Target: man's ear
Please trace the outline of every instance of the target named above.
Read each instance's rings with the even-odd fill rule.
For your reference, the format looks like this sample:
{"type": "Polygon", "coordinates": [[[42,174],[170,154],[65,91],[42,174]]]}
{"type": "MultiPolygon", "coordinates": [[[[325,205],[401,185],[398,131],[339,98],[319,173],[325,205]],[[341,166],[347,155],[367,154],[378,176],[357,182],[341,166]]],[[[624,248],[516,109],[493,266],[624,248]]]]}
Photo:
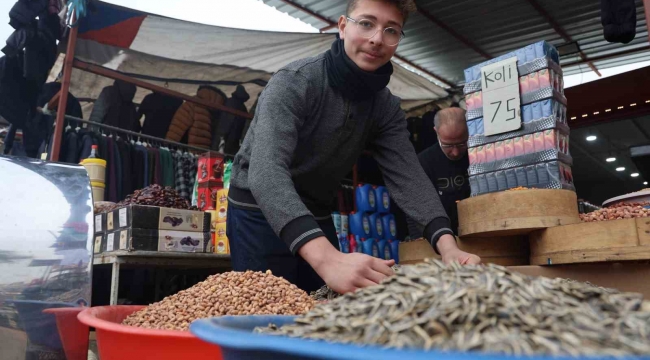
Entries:
{"type": "Polygon", "coordinates": [[[344,40],[345,28],[347,25],[347,19],[345,15],[341,15],[338,22],[339,36],[341,40],[344,40]]]}
{"type": "Polygon", "coordinates": [[[434,128],[433,128],[436,133],[439,131],[437,129],[434,125],[434,128]]]}

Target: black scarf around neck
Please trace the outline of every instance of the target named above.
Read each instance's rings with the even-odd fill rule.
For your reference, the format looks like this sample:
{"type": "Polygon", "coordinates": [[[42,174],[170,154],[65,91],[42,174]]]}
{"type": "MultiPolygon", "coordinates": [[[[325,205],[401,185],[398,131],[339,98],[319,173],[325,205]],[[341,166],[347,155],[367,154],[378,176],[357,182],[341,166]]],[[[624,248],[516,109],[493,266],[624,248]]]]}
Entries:
{"type": "Polygon", "coordinates": [[[358,67],[347,55],[344,48],[344,41],[337,37],[330,50],[326,51],[325,55],[328,79],[331,86],[341,92],[345,97],[352,100],[365,100],[371,98],[379,91],[386,87],[390,80],[390,77],[393,71],[392,63],[389,62],[373,72],[367,72],[358,67]]]}

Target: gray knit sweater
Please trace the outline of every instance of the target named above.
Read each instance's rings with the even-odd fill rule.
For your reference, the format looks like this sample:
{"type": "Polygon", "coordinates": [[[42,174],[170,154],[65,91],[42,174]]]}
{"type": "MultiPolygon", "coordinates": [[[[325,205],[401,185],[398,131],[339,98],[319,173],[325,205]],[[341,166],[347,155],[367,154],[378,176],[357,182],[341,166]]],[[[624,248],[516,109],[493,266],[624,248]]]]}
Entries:
{"type": "Polygon", "coordinates": [[[413,219],[426,228],[423,234],[434,246],[441,235],[453,233],[437,193],[421,167],[409,138],[404,113],[400,107],[400,101],[386,87],[367,101],[350,101],[329,86],[323,54],[294,62],[276,72],[260,96],[254,118],[242,146],[233,163],[229,200],[231,206],[252,210],[261,210],[276,233],[294,254],[307,242],[324,234],[317,221],[329,221],[331,206],[341,179],[349,173],[362,151],[367,147],[371,149],[384,177],[386,185],[394,201],[413,219]]]}

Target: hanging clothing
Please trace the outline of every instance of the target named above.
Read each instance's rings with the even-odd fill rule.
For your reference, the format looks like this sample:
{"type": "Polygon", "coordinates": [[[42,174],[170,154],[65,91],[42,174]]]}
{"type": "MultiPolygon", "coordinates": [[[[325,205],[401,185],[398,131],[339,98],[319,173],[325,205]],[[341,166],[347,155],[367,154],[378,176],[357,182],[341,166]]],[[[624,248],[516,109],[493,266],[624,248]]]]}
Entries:
{"type": "Polygon", "coordinates": [[[174,115],[182,104],[183,100],[163,94],[154,92],[144,97],[138,109],[138,120],[144,116],[144,122],[142,126],[142,133],[148,135],[161,138],[165,138],[174,115]]]}
{"type": "Polygon", "coordinates": [[[163,172],[162,181],[162,185],[166,187],[168,186],[173,187],[175,186],[174,175],[174,162],[171,154],[169,150],[164,149],[160,149],[161,160],[163,172]]]}
{"type": "Polygon", "coordinates": [[[79,163],[79,150],[78,146],[79,144],[79,139],[77,133],[73,130],[69,130],[64,134],[64,138],[60,152],[60,161],[63,162],[76,164],[79,163]]]}
{"type": "Polygon", "coordinates": [[[133,186],[133,175],[132,158],[131,154],[132,148],[131,144],[126,142],[122,140],[117,140],[117,146],[120,154],[121,160],[122,176],[121,180],[122,186],[121,191],[119,197],[122,201],[128,195],[132,193],[136,190],[133,186]]]}
{"type": "MultiPolygon", "coordinates": [[[[211,146],[212,134],[212,123],[218,114],[202,106],[186,101],[178,110],[175,114],[171,123],[165,139],[180,142],[184,135],[188,133],[188,144],[193,146],[202,147],[207,149],[211,146]]],[[[198,91],[196,97],[213,104],[223,104],[226,98],[225,94],[220,90],[216,88],[208,86],[201,86],[198,91]]]]}
{"type": "Polygon", "coordinates": [[[134,182],[135,190],[144,188],[149,185],[148,178],[148,154],[146,150],[143,146],[139,145],[135,145],[134,150],[134,159],[133,164],[135,177],[134,182]]]}
{"type": "Polygon", "coordinates": [[[136,86],[119,80],[115,80],[114,84],[103,89],[95,103],[90,117],[90,121],[104,124],[136,132],[140,132],[140,124],[137,117],[137,112],[135,106],[132,101],[136,92],[136,86]]]}
{"type": "Polygon", "coordinates": [[[175,175],[175,189],[181,197],[190,200],[188,185],[186,181],[184,169],[185,168],[184,163],[184,158],[182,152],[178,151],[173,154],[175,165],[176,170],[175,175]]]}
{"type": "MultiPolygon", "coordinates": [[[[46,10],[40,13],[24,12],[24,18],[19,20],[20,14],[12,19],[15,30],[7,40],[6,46],[1,49],[5,55],[0,60],[0,115],[10,122],[22,129],[31,111],[35,110],[38,95],[57,57],[57,41],[60,37],[59,17],[54,14],[48,15],[46,10]],[[34,18],[38,16],[38,21],[34,18]]],[[[20,13],[21,9],[15,12],[20,13]]],[[[26,5],[28,9],[31,5],[26,5]]]]}

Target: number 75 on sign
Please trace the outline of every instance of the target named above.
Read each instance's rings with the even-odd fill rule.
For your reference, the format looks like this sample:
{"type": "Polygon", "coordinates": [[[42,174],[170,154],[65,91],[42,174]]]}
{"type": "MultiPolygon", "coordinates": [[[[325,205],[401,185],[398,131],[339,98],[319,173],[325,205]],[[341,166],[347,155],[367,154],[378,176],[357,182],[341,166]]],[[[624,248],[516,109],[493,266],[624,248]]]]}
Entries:
{"type": "Polygon", "coordinates": [[[481,75],[483,106],[483,118],[484,122],[485,136],[490,136],[517,130],[521,128],[521,104],[519,88],[519,80],[517,64],[517,58],[513,57],[481,68],[481,75]]]}

